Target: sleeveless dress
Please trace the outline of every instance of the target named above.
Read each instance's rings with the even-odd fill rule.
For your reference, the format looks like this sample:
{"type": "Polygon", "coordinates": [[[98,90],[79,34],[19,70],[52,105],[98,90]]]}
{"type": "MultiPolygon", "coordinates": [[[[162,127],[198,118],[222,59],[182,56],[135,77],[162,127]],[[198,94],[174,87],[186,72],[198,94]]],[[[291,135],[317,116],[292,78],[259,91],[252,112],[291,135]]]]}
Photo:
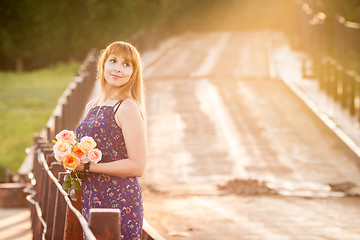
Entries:
{"type": "MultiPolygon", "coordinates": [[[[121,239],[126,240],[141,240],[143,217],[142,192],[137,177],[118,177],[95,173],[90,172],[87,178],[82,183],[81,195],[82,199],[82,214],[88,222],[89,220],[89,210],[92,208],[116,208],[121,210],[121,239]]],[[[76,129],[76,136],[79,140],[85,136],[89,136],[93,138],[97,144],[96,148],[102,151],[102,159],[99,163],[109,162],[128,158],[127,152],[121,128],[117,124],[114,116],[121,103],[120,101],[113,106],[96,106],[91,109],[76,129]]]]}

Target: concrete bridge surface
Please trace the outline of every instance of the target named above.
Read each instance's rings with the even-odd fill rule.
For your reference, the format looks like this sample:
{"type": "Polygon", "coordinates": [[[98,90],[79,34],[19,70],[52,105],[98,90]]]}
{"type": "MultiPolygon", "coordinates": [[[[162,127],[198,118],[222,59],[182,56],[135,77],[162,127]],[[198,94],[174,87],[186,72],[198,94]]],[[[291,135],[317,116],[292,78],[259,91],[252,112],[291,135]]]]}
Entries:
{"type": "Polygon", "coordinates": [[[280,78],[303,81],[297,59],[283,56],[292,52],[286,46],[286,39],[280,34],[265,32],[215,32],[211,33],[189,33],[170,39],[160,57],[145,69],[145,75],[148,118],[148,167],[142,180],[144,191],[145,217],[159,232],[169,239],[205,239],[209,240],[250,239],[268,240],[325,239],[360,239],[360,200],[357,196],[360,184],[359,157],[333,131],[329,129],[291,89],[288,84],[280,78]]]}

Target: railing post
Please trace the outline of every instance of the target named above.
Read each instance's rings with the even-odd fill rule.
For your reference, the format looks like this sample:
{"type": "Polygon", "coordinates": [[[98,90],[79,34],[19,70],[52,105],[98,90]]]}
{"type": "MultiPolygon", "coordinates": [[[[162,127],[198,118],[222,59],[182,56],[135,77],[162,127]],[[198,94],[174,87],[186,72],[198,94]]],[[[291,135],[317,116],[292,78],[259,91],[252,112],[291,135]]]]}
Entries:
{"type": "MultiPolygon", "coordinates": [[[[82,240],[83,238],[83,234],[82,227],[78,219],[74,213],[70,210],[69,206],[67,206],[66,212],[65,225],[64,236],[64,240],[82,240]]],[[[81,190],[77,190],[76,193],[77,201],[73,201],[71,200],[73,206],[80,212],[82,211],[81,198],[81,190]]]]}
{"type": "Polygon", "coordinates": [[[64,119],[63,123],[64,123],[63,127],[67,129],[69,128],[69,124],[71,112],[70,107],[71,107],[69,101],[70,96],[68,94],[65,98],[65,101],[63,105],[63,110],[62,115],[64,119]]]}
{"type": "Polygon", "coordinates": [[[47,139],[49,142],[52,141],[52,140],[54,136],[55,135],[53,126],[46,126],[46,133],[47,139]]]}
{"type": "MultiPolygon", "coordinates": [[[[358,100],[360,97],[360,78],[356,77],[354,79],[355,85],[354,89],[355,93],[354,100],[353,99],[354,102],[358,100]]],[[[356,107],[355,111],[358,116],[359,122],[360,120],[360,107],[358,102],[356,105],[356,107]]]]}
{"type": "Polygon", "coordinates": [[[322,63],[322,73],[320,78],[319,79],[319,87],[320,89],[324,89],[324,85],[326,84],[324,84],[326,77],[327,79],[328,59],[327,57],[324,57],[322,63]]]}
{"type": "Polygon", "coordinates": [[[350,100],[350,113],[353,117],[355,115],[356,111],[355,105],[356,93],[355,91],[357,83],[356,85],[356,78],[352,77],[351,78],[351,83],[350,100]]]}
{"type": "MultiPolygon", "coordinates": [[[[57,191],[56,194],[56,199],[54,217],[53,225],[52,238],[50,239],[57,240],[63,240],[64,232],[65,221],[66,207],[67,205],[65,200],[61,192],[57,191]]],[[[60,172],[58,175],[58,180],[61,185],[63,184],[65,175],[69,174],[65,172],[60,172]]]]}
{"type": "Polygon", "coordinates": [[[62,129],[63,131],[63,116],[57,115],[55,115],[54,120],[54,126],[55,124],[54,130],[55,128],[55,134],[59,133],[62,129]]]}
{"type": "Polygon", "coordinates": [[[45,217],[47,213],[47,203],[49,183],[49,179],[46,171],[42,170],[42,176],[41,185],[40,189],[41,189],[39,193],[39,197],[38,201],[40,205],[42,213],[42,217],[43,215],[45,217]]]}
{"type": "MultiPolygon", "coordinates": [[[[55,183],[49,178],[49,192],[47,204],[47,208],[48,210],[46,216],[47,229],[45,237],[47,239],[51,239],[53,231],[54,221],[54,215],[56,207],[56,197],[58,190],[58,189],[55,183]]],[[[58,176],[60,172],[63,172],[64,170],[63,166],[61,165],[57,162],[52,162],[50,168],[54,176],[58,176]]]]}
{"type": "Polygon", "coordinates": [[[99,208],[95,209],[90,209],[89,223],[88,223],[91,230],[96,238],[99,239],[116,240],[120,240],[121,234],[121,229],[120,210],[118,209],[106,209],[99,208]]]}
{"type": "Polygon", "coordinates": [[[347,109],[348,92],[349,90],[348,83],[348,79],[345,69],[343,69],[342,73],[341,77],[342,75],[342,80],[343,84],[342,87],[341,104],[342,108],[347,109]]]}
{"type": "MultiPolygon", "coordinates": [[[[47,179],[46,178],[46,173],[43,169],[43,167],[39,161],[39,155],[37,155],[36,164],[38,164],[36,178],[36,184],[34,189],[35,189],[36,194],[34,198],[39,204],[39,205],[42,211],[43,199],[43,195],[46,190],[44,188],[44,183],[47,179]]],[[[41,239],[41,235],[43,231],[43,226],[39,218],[38,212],[35,209],[36,215],[36,219],[37,217],[34,227],[33,235],[34,233],[33,239],[41,239]]],[[[40,147],[41,149],[41,144],[40,147]]]]}
{"type": "Polygon", "coordinates": [[[69,114],[69,124],[68,128],[69,130],[73,130],[75,128],[76,122],[77,121],[79,120],[77,114],[73,114],[76,113],[77,113],[76,105],[79,104],[77,100],[76,91],[77,93],[76,85],[71,89],[68,100],[69,108],[71,114],[69,114]],[[78,104],[75,104],[76,103],[78,104]]]}
{"type": "MultiPolygon", "coordinates": [[[[41,224],[37,214],[36,207],[35,205],[31,205],[31,213],[32,225],[33,239],[38,239],[40,231],[40,226],[41,224]]],[[[39,188],[39,184],[38,182],[40,178],[41,172],[41,167],[38,161],[38,151],[34,151],[33,166],[33,170],[34,178],[36,181],[34,188],[35,189],[39,188]]],[[[39,138],[34,138],[34,143],[38,149],[41,139],[39,138]]],[[[37,195],[33,197],[35,198],[38,196],[37,195]]],[[[38,194],[38,192],[35,193],[38,194]]]]}

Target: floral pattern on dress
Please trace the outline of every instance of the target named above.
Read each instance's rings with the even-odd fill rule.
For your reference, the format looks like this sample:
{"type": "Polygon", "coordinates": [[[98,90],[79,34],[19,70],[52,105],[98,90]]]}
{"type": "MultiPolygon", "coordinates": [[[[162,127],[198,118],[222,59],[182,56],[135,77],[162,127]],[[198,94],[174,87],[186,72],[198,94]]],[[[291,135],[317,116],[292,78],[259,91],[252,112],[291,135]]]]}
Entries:
{"type": "MultiPolygon", "coordinates": [[[[82,182],[82,188],[81,192],[82,198],[82,213],[86,220],[89,221],[89,210],[92,208],[116,208],[121,210],[121,239],[126,240],[140,240],[141,238],[143,219],[143,213],[142,192],[137,177],[120,177],[110,176],[105,174],[89,173],[87,179],[82,182]]],[[[101,149],[103,156],[100,162],[109,162],[128,158],[127,151],[122,131],[116,122],[114,115],[114,106],[96,106],[90,110],[84,119],[79,125],[76,130],[76,135],[79,140],[85,136],[93,137],[97,144],[97,148],[101,149]]]]}

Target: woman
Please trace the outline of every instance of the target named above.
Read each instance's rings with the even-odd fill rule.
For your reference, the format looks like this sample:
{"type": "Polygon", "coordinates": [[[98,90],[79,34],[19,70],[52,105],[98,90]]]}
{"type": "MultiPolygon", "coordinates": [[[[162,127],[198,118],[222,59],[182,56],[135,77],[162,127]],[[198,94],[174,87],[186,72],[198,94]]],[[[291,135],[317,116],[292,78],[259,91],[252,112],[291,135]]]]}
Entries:
{"type": "Polygon", "coordinates": [[[140,186],[137,177],[141,177],[144,171],[146,163],[146,146],[144,120],[143,84],[141,63],[139,53],[131,44],[123,42],[113,42],[101,53],[98,63],[98,77],[101,87],[100,96],[90,101],[87,105],[85,110],[87,114],[76,130],[77,139],[81,139],[85,135],[93,138],[102,152],[102,159],[99,163],[92,165],[79,165],[76,170],[86,172],[87,177],[82,183],[82,213],[88,221],[90,208],[118,208],[121,212],[121,239],[141,239],[143,216],[142,195],[140,186]]]}

